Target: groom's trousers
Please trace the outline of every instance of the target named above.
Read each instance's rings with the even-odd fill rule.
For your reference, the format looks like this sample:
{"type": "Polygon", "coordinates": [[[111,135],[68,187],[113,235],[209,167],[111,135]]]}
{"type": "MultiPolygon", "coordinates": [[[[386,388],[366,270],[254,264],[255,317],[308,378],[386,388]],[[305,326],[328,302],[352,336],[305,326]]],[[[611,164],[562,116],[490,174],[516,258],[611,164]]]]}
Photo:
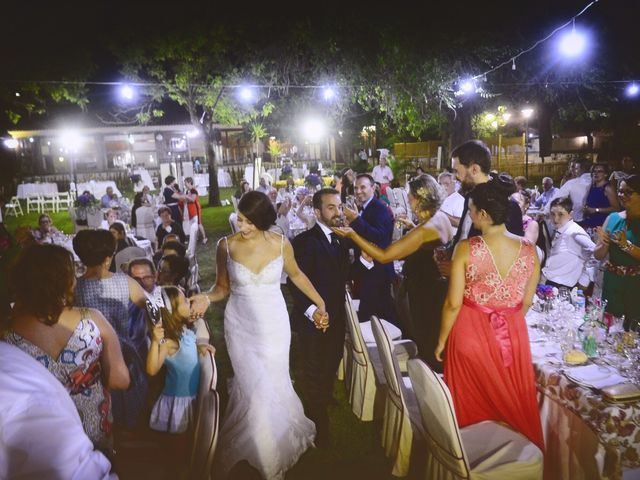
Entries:
{"type": "Polygon", "coordinates": [[[345,334],[344,322],[335,321],[325,333],[306,332],[299,334],[299,342],[302,360],[302,383],[306,416],[316,423],[318,443],[326,442],[329,437],[329,420],[327,408],[333,397],[333,388],[339,363],[342,357],[345,334]]]}

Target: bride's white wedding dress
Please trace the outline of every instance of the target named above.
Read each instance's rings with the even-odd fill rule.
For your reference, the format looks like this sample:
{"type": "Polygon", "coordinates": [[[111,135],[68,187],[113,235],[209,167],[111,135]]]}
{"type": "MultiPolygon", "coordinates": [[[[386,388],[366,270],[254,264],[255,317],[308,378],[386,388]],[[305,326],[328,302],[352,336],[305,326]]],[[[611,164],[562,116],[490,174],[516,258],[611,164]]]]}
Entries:
{"type": "Polygon", "coordinates": [[[235,375],[229,383],[229,399],[226,413],[223,419],[218,453],[219,465],[223,472],[228,472],[237,462],[245,460],[256,469],[267,479],[283,479],[286,472],[313,443],[315,432],[315,424],[305,416],[301,402],[294,390],[289,374],[290,324],[285,302],[280,289],[280,281],[284,263],[282,253],[256,273],[230,257],[227,243],[227,265],[230,281],[231,291],[224,315],[225,340],[235,375]]]}

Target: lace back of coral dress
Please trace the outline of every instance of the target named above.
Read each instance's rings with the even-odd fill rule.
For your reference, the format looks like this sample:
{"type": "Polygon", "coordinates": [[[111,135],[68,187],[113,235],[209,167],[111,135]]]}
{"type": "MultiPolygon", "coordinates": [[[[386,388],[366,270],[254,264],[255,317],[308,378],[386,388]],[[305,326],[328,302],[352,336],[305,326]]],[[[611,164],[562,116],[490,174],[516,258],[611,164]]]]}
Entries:
{"type": "Polygon", "coordinates": [[[465,272],[465,287],[464,296],[475,303],[493,308],[510,308],[514,307],[522,302],[528,280],[533,271],[536,253],[533,244],[522,238],[518,255],[503,279],[498,270],[492,253],[485,241],[481,236],[469,238],[470,257],[465,272]]]}

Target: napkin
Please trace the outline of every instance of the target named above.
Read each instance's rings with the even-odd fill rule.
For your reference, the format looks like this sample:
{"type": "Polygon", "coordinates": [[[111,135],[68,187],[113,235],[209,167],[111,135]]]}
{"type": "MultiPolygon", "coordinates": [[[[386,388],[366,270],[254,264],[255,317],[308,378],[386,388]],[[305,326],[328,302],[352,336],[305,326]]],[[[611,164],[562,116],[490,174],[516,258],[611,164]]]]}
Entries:
{"type": "Polygon", "coordinates": [[[561,352],[560,347],[556,344],[550,343],[544,344],[533,343],[531,346],[531,351],[532,357],[536,358],[540,358],[552,355],[560,356],[561,352]]]}
{"type": "Polygon", "coordinates": [[[614,369],[604,366],[592,364],[590,365],[582,366],[565,369],[565,375],[570,379],[580,384],[594,388],[599,389],[609,386],[628,382],[628,379],[618,374],[614,369]]]}

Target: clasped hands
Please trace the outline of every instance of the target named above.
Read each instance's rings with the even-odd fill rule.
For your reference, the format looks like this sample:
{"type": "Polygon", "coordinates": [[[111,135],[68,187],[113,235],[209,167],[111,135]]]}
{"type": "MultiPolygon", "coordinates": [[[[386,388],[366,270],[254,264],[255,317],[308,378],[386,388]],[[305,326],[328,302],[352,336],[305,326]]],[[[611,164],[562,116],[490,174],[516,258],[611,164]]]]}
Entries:
{"type": "Polygon", "coordinates": [[[329,317],[328,313],[319,307],[318,307],[312,315],[312,319],[316,328],[325,332],[329,326],[329,317]]]}
{"type": "Polygon", "coordinates": [[[612,235],[605,230],[601,227],[597,227],[596,230],[598,236],[601,242],[608,247],[612,242],[623,250],[624,250],[628,242],[627,237],[627,232],[626,228],[622,230],[617,231],[612,235]]]}

